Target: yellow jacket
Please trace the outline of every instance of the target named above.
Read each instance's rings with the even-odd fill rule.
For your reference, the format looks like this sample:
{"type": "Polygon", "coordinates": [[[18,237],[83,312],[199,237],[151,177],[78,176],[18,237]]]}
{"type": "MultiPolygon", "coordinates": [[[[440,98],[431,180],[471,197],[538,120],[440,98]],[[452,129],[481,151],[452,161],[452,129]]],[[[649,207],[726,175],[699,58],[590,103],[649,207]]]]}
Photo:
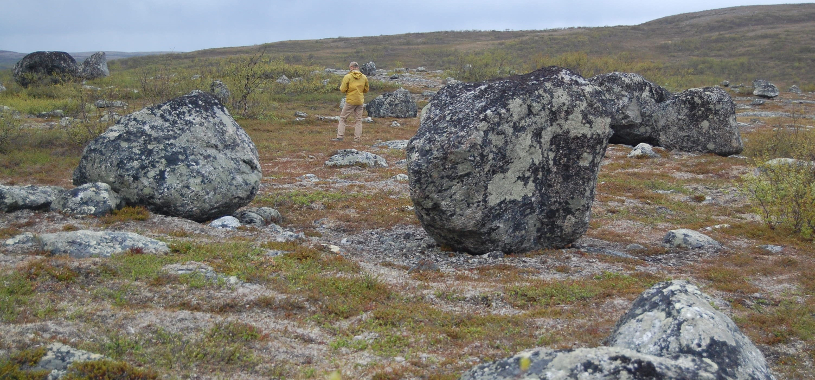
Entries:
{"type": "Polygon", "coordinates": [[[358,70],[353,70],[344,76],[340,89],[341,92],[346,94],[346,104],[351,105],[364,105],[364,93],[369,92],[369,85],[367,77],[358,70]]]}

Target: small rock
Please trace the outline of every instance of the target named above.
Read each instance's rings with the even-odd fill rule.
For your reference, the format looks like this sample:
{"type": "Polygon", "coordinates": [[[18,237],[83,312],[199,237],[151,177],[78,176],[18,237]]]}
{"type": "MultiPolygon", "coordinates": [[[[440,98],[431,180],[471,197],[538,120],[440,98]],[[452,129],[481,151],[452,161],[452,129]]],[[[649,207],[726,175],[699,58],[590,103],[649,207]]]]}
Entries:
{"type": "Polygon", "coordinates": [[[331,156],[325,163],[326,166],[331,167],[362,166],[360,167],[388,167],[386,160],[382,157],[368,152],[358,151],[355,149],[344,149],[338,151],[335,155],[331,156]]]}
{"type": "Polygon", "coordinates": [[[775,245],[762,245],[758,247],[761,248],[771,253],[776,253],[774,254],[781,253],[784,249],[784,247],[775,245]]]}
{"type": "Polygon", "coordinates": [[[663,239],[663,243],[669,247],[680,248],[688,248],[692,249],[709,248],[718,249],[722,248],[720,243],[709,237],[696,231],[688,229],[676,229],[668,232],[663,239]]]}
{"type": "Polygon", "coordinates": [[[209,223],[209,226],[215,228],[228,229],[232,230],[236,229],[241,226],[241,222],[233,216],[225,216],[220,218],[216,219],[209,223]]]}
{"type": "Polygon", "coordinates": [[[653,148],[650,144],[644,143],[639,143],[628,155],[627,157],[632,158],[657,158],[661,156],[654,152],[653,148]]]}

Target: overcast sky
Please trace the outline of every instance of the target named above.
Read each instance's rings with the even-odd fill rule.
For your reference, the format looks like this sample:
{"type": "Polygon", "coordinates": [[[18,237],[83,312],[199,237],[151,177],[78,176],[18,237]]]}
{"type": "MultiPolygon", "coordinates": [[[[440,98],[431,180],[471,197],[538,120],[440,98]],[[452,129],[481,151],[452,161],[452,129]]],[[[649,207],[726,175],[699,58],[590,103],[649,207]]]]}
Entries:
{"type": "MultiPolygon", "coordinates": [[[[683,13],[745,5],[791,3],[787,1],[717,0],[626,0],[604,1],[574,0],[381,0],[377,1],[279,0],[0,0],[0,49],[25,53],[42,50],[74,52],[99,51],[164,51],[185,52],[210,48],[244,46],[276,41],[386,35],[406,33],[459,30],[532,30],[564,27],[634,25],[662,17],[683,13]]],[[[811,3],[815,1],[793,1],[793,3],[811,3]]]]}

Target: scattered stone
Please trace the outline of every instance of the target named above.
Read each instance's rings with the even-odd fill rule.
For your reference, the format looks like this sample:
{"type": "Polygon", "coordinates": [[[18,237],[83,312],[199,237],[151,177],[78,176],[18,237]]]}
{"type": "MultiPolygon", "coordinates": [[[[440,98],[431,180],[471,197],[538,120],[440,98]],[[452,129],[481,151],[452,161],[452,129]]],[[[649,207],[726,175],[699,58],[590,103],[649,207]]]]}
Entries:
{"type": "Polygon", "coordinates": [[[51,186],[6,186],[0,185],[0,212],[11,212],[24,209],[37,211],[50,209],[51,204],[57,196],[65,190],[64,188],[51,186]]]}
{"type": "Polygon", "coordinates": [[[308,116],[308,114],[304,112],[298,111],[297,110],[294,114],[295,117],[302,118],[307,118],[308,116]]]}
{"type": "Polygon", "coordinates": [[[326,121],[339,122],[340,118],[339,116],[317,116],[317,119],[321,121],[326,121]]]}
{"type": "Polygon", "coordinates": [[[408,273],[432,271],[438,272],[440,269],[438,265],[432,261],[428,259],[423,259],[419,261],[408,270],[408,273]]]}
{"type": "Polygon", "coordinates": [[[679,248],[700,249],[707,248],[718,249],[722,248],[721,244],[713,239],[697,231],[686,229],[679,229],[670,231],[664,236],[663,241],[664,244],[669,247],[679,248]]]}
{"type": "Polygon", "coordinates": [[[751,101],[751,105],[754,106],[759,106],[764,105],[766,101],[762,99],[754,99],[751,101]]]}
{"type": "Polygon", "coordinates": [[[647,158],[658,158],[661,156],[655,152],[654,152],[653,148],[650,144],[644,143],[640,143],[629,153],[627,157],[632,158],[636,158],[640,159],[647,158]]]}
{"type": "Polygon", "coordinates": [[[103,360],[107,358],[102,355],[76,349],[61,343],[56,342],[50,344],[47,348],[46,354],[41,358],[37,364],[30,368],[30,370],[37,371],[44,370],[51,371],[47,377],[47,380],[58,379],[67,374],[68,367],[74,363],[103,360]]]}
{"type": "Polygon", "coordinates": [[[726,80],[724,81],[722,81],[721,84],[722,87],[728,87],[730,86],[730,82],[726,80]]]}
{"type": "Polygon", "coordinates": [[[279,223],[282,221],[282,216],[276,209],[268,207],[263,207],[257,208],[251,207],[243,209],[237,211],[234,216],[244,225],[250,225],[258,227],[262,227],[270,224],[279,223]]]}
{"type": "Polygon", "coordinates": [[[106,53],[102,51],[93,54],[84,60],[79,70],[79,76],[85,79],[95,79],[109,76],[110,74],[106,59],[106,53]]]}
{"type": "Polygon", "coordinates": [[[129,205],[143,205],[154,213],[185,218],[201,222],[228,215],[249,203],[254,197],[260,185],[261,174],[257,150],[247,134],[212,95],[198,90],[189,94],[126,116],[90,143],[85,149],[78,168],[74,172],[73,181],[76,186],[92,182],[108,183],[129,205]]]}
{"type": "Polygon", "coordinates": [[[689,283],[680,280],[660,283],[645,292],[636,300],[627,314],[622,317],[606,342],[609,346],[561,350],[538,348],[522,352],[512,357],[474,367],[462,376],[461,380],[560,379],[732,379],[774,380],[762,354],[728,317],[717,311],[710,305],[711,299],[689,283]]]}
{"type": "Polygon", "coordinates": [[[416,72],[425,72],[428,70],[424,67],[422,66],[418,66],[420,67],[417,67],[416,72]]]}
{"type": "Polygon", "coordinates": [[[409,179],[408,175],[401,173],[396,175],[392,178],[392,179],[398,182],[405,182],[409,181],[409,179]]]}
{"type": "Polygon", "coordinates": [[[4,84],[0,83],[0,92],[2,92],[6,91],[6,88],[2,85],[4,84]]]}
{"type": "Polygon", "coordinates": [[[221,281],[225,284],[234,286],[243,283],[235,276],[226,276],[219,274],[210,266],[200,262],[192,261],[178,264],[170,264],[163,267],[162,270],[169,274],[173,275],[184,276],[199,275],[208,281],[217,283],[221,281]]]}
{"type": "Polygon", "coordinates": [[[358,151],[355,149],[344,149],[338,151],[325,162],[325,165],[331,167],[359,166],[364,167],[388,167],[386,160],[382,157],[375,154],[363,151],[358,151]]]}
{"type": "Polygon", "coordinates": [[[796,85],[792,85],[789,89],[789,92],[792,93],[797,94],[801,94],[802,92],[800,88],[796,85]]]}
{"type": "Polygon", "coordinates": [[[482,254],[497,250],[507,253],[523,252],[538,249],[564,247],[578,239],[587,230],[599,167],[611,133],[607,111],[599,100],[603,91],[567,69],[549,67],[525,75],[481,83],[462,83],[443,87],[432,100],[417,133],[408,144],[407,153],[410,194],[418,217],[427,233],[439,243],[460,251],[482,254]]]}
{"type": "Polygon", "coordinates": [[[392,140],[390,141],[374,143],[373,147],[392,149],[401,150],[407,149],[406,148],[409,140],[392,140]]]}
{"type": "Polygon", "coordinates": [[[389,126],[394,127],[401,127],[401,124],[400,123],[396,121],[392,121],[391,125],[389,126]]]}
{"type": "Polygon", "coordinates": [[[758,79],[753,81],[753,89],[754,87],[753,95],[762,97],[767,98],[774,98],[779,95],[779,91],[777,87],[773,84],[765,80],[758,79]]]}
{"type": "Polygon", "coordinates": [[[369,116],[376,118],[392,117],[397,118],[409,118],[416,117],[418,113],[418,107],[416,103],[411,97],[409,91],[401,88],[391,93],[386,93],[377,97],[366,105],[365,108],[369,116]]]}
{"type": "Polygon", "coordinates": [[[276,81],[276,83],[287,85],[291,83],[291,80],[285,75],[281,75],[276,81]]]}
{"type": "Polygon", "coordinates": [[[97,217],[106,215],[125,206],[124,202],[120,196],[107,184],[103,183],[88,183],[72,189],[64,191],[57,195],[50,207],[51,211],[60,212],[67,215],[76,216],[93,216],[97,217]]]}
{"type": "Polygon", "coordinates": [[[27,87],[32,84],[57,84],[67,82],[76,78],[79,73],[79,67],[75,59],[66,52],[50,51],[38,51],[29,54],[16,63],[13,69],[13,76],[16,82],[22,86],[27,87]]]}
{"type": "Polygon", "coordinates": [[[52,111],[40,113],[36,115],[41,118],[61,118],[65,117],[64,111],[62,110],[54,110],[52,111]]]}
{"type": "Polygon", "coordinates": [[[5,242],[10,249],[26,248],[35,251],[44,251],[54,255],[68,255],[75,258],[100,257],[109,257],[114,254],[123,252],[128,250],[143,253],[169,253],[169,248],[165,243],[130,232],[118,232],[106,231],[102,232],[83,230],[78,231],[61,232],[37,235],[34,238],[34,244],[26,237],[16,237],[5,242]]]}
{"type": "Polygon", "coordinates": [[[224,104],[228,103],[231,97],[231,92],[226,84],[219,80],[213,80],[210,86],[210,91],[220,103],[224,104]]]}
{"type": "Polygon", "coordinates": [[[209,223],[209,226],[214,228],[227,229],[234,230],[241,226],[241,222],[236,217],[230,216],[225,216],[220,218],[216,219],[209,223]]]}
{"type": "Polygon", "coordinates": [[[461,83],[461,82],[451,77],[447,77],[443,82],[444,85],[451,85],[461,83]]]}
{"type": "Polygon", "coordinates": [[[122,101],[114,101],[98,100],[93,104],[98,108],[125,108],[129,105],[126,102],[122,101]]]}
{"type": "Polygon", "coordinates": [[[783,252],[784,248],[783,246],[771,245],[762,245],[758,247],[768,252],[776,254],[783,252]]]}
{"type": "Polygon", "coordinates": [[[376,74],[376,67],[375,63],[371,61],[372,62],[365,63],[361,65],[359,69],[361,73],[367,76],[372,76],[376,74]]]}
{"type": "Polygon", "coordinates": [[[302,176],[298,177],[299,180],[307,182],[318,182],[320,179],[315,174],[309,173],[302,176]]]}
{"type": "Polygon", "coordinates": [[[647,248],[644,246],[639,244],[633,243],[628,245],[627,245],[625,249],[629,251],[639,251],[644,250],[647,248]]]}
{"type": "Polygon", "coordinates": [[[362,119],[362,122],[365,123],[372,123],[374,122],[373,118],[369,117],[366,117],[362,119]]]}

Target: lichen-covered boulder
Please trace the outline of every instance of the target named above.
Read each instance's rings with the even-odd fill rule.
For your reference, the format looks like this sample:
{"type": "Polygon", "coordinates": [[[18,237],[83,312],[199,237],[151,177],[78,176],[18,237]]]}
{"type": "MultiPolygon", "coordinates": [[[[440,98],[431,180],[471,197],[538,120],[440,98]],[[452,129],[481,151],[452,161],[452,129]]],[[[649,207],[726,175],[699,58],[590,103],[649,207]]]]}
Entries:
{"type": "Polygon", "coordinates": [[[376,74],[376,70],[377,70],[375,63],[373,61],[362,64],[359,69],[361,73],[367,76],[372,76],[376,74]]]}
{"type": "Polygon", "coordinates": [[[15,64],[13,71],[13,76],[16,82],[25,88],[33,84],[54,84],[61,83],[72,80],[78,76],[79,72],[79,67],[76,61],[72,56],[65,52],[51,51],[39,51],[28,54],[15,64]]]}
{"type": "Polygon", "coordinates": [[[461,380],[562,379],[698,379],[769,380],[774,379],[762,354],[728,317],[717,311],[710,304],[712,300],[686,281],[670,281],[658,284],[646,291],[636,300],[627,314],[621,318],[607,341],[607,346],[569,350],[556,350],[537,348],[522,352],[512,357],[474,367],[462,376],[461,380]]]}
{"type": "Polygon", "coordinates": [[[391,93],[386,93],[377,97],[364,106],[370,117],[381,118],[385,117],[404,118],[409,118],[416,117],[418,113],[418,107],[416,103],[411,97],[409,91],[401,88],[391,93]]]}
{"type": "Polygon", "coordinates": [[[711,304],[712,299],[703,293],[695,286],[685,281],[677,280],[658,284],[641,294],[634,302],[631,308],[619,321],[607,341],[608,345],[626,348],[645,354],[669,358],[679,355],[692,355],[715,363],[718,367],[717,378],[736,379],[772,379],[773,377],[767,366],[765,358],[753,343],[744,335],[730,318],[715,309],[711,304]]]}
{"type": "Polygon", "coordinates": [[[107,184],[103,183],[88,183],[75,188],[61,192],[54,200],[51,204],[51,210],[74,216],[104,216],[124,207],[124,203],[120,196],[107,184]]]}
{"type": "Polygon", "coordinates": [[[210,90],[213,95],[223,104],[227,104],[231,97],[231,92],[226,84],[219,80],[213,80],[210,86],[210,90]]]}
{"type": "Polygon", "coordinates": [[[657,142],[654,127],[649,121],[653,120],[654,114],[659,111],[657,105],[673,98],[671,92],[647,80],[639,74],[614,72],[591,77],[589,81],[605,90],[606,104],[610,107],[611,117],[611,127],[614,133],[608,142],[613,143],[635,145],[642,142],[653,144],[657,142]]]}
{"type": "Polygon", "coordinates": [[[663,244],[669,247],[677,248],[698,249],[705,248],[714,249],[718,249],[722,248],[721,244],[708,236],[696,231],[688,229],[676,229],[668,232],[663,238],[663,244]]]}
{"type": "Polygon", "coordinates": [[[261,173],[257,150],[247,134],[212,95],[201,91],[194,91],[189,94],[126,116],[87,146],[73,177],[73,183],[78,186],[90,182],[108,183],[129,205],[143,205],[154,213],[185,218],[201,222],[231,214],[251,201],[257,193],[260,183],[261,173]]]}
{"type": "Polygon", "coordinates": [[[407,153],[410,194],[418,217],[426,231],[438,242],[454,249],[480,254],[496,251],[508,253],[566,246],[576,240],[587,230],[599,166],[607,147],[607,141],[612,132],[599,88],[567,69],[549,67],[521,76],[481,83],[464,83],[445,86],[432,99],[416,135],[408,142],[407,153]]]}
{"type": "Polygon", "coordinates": [[[743,144],[738,126],[736,122],[735,104],[729,94],[719,87],[706,87],[687,90],[675,95],[672,99],[659,104],[659,110],[654,116],[657,133],[656,138],[660,146],[673,150],[677,150],[689,152],[712,153],[722,156],[726,156],[740,153],[743,149],[743,144]]]}
{"type": "Polygon", "coordinates": [[[361,151],[354,149],[344,149],[339,150],[326,161],[325,165],[329,167],[346,167],[350,166],[369,167],[387,167],[388,165],[385,159],[378,155],[369,152],[361,151]]]}
{"type": "Polygon", "coordinates": [[[0,185],[0,212],[11,212],[24,209],[33,210],[48,210],[56,197],[66,189],[53,186],[8,186],[0,185]]]}
{"type": "Polygon", "coordinates": [[[142,253],[158,254],[157,253],[169,253],[169,248],[166,243],[134,233],[129,232],[95,231],[81,230],[79,231],[61,232],[37,235],[35,239],[38,243],[41,250],[54,255],[66,255],[76,258],[99,257],[109,257],[114,254],[133,250],[142,253]]]}
{"type": "Polygon", "coordinates": [[[779,96],[780,92],[778,88],[774,84],[770,82],[765,80],[758,79],[753,82],[753,89],[754,87],[753,95],[771,99],[779,96]]]}
{"type": "Polygon", "coordinates": [[[102,51],[93,54],[84,60],[80,68],[79,75],[85,79],[95,79],[109,76],[110,74],[106,59],[106,53],[102,51]]]}

